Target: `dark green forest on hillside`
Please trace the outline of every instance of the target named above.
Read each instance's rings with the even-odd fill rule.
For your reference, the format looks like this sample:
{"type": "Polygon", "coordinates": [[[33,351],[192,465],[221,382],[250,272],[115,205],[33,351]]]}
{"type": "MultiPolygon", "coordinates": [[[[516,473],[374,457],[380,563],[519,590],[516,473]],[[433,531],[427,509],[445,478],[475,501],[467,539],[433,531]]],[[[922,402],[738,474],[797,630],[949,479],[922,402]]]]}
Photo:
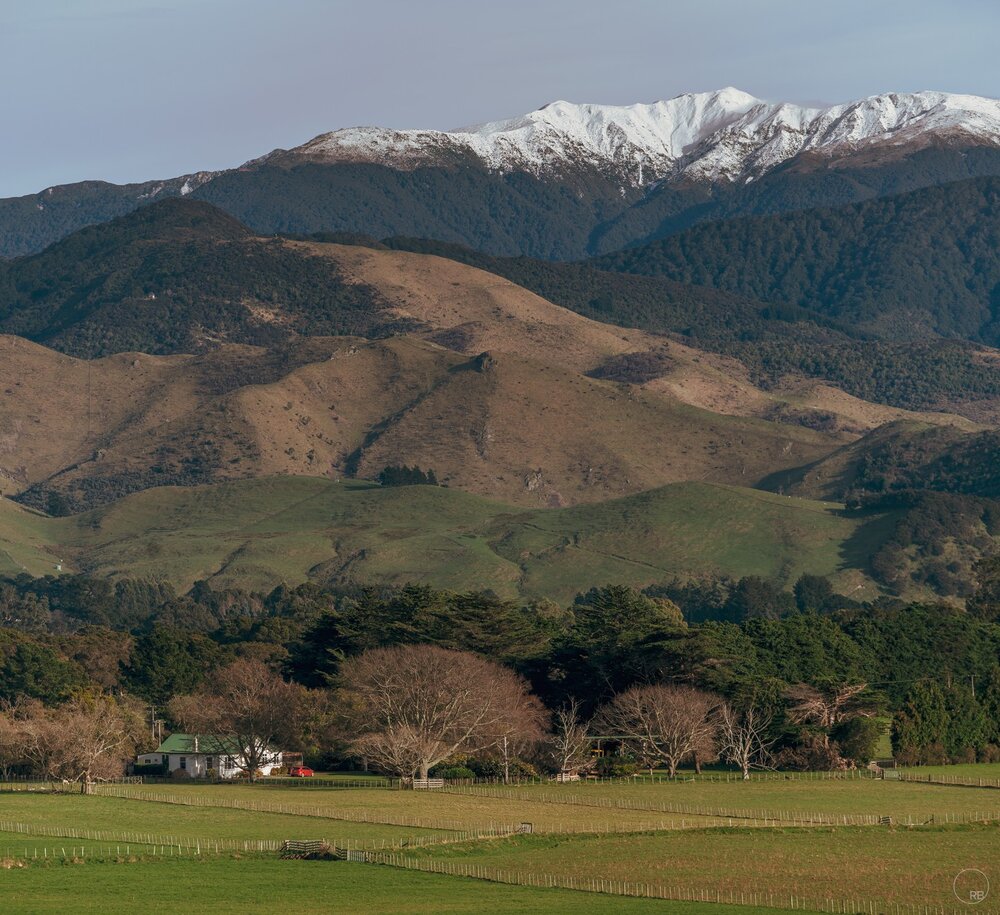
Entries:
{"type": "Polygon", "coordinates": [[[735,219],[702,225],[654,243],[597,259],[594,266],[717,288],[779,306],[795,306],[863,328],[880,338],[899,341],[937,335],[997,345],[1000,333],[1000,179],[991,177],[964,181],[834,209],[810,210],[781,215],[735,219]]]}
{"type": "Polygon", "coordinates": [[[188,200],[169,199],[109,223],[80,231],[38,255],[0,264],[0,333],[16,334],[77,357],[93,358],[127,350],[159,354],[195,351],[208,343],[229,342],[269,345],[287,338],[290,334],[380,336],[405,327],[379,317],[382,300],[368,287],[343,282],[335,266],[327,260],[296,251],[278,241],[258,240],[246,227],[214,207],[188,200]]]}
{"type": "MultiPolygon", "coordinates": [[[[334,264],[273,241],[254,238],[248,229],[218,209],[188,198],[163,201],[104,225],[82,230],[38,255],[0,263],[0,332],[17,334],[74,355],[91,357],[132,350],[154,353],[189,352],[220,341],[271,345],[291,333],[379,336],[408,328],[380,316],[381,300],[371,288],[343,283],[334,264]]],[[[931,335],[921,341],[900,340],[894,330],[860,329],[854,319],[803,301],[760,301],[755,290],[733,292],[659,276],[646,276],[595,268],[606,261],[580,264],[491,256],[454,244],[410,238],[390,238],[386,247],[436,254],[493,272],[592,319],[673,335],[697,347],[733,356],[745,363],[756,381],[767,386],[791,371],[820,378],[864,399],[917,409],[1000,395],[1000,373],[978,354],[976,343],[931,335]]],[[[939,297],[940,276],[927,286],[920,271],[905,272],[915,301],[939,297]]],[[[976,298],[978,287],[963,288],[953,307],[955,327],[968,325],[967,298],[976,298]]],[[[966,267],[959,244],[953,240],[948,270],[941,274],[958,284],[966,267]]],[[[316,240],[379,245],[362,235],[322,232],[316,240]]],[[[658,244],[619,255],[631,258],[659,250],[658,244]]],[[[991,229],[981,227],[972,232],[981,247],[991,229]]],[[[983,251],[984,277],[993,269],[989,254],[983,251]]],[[[787,220],[817,218],[814,213],[780,217],[787,220]]],[[[890,201],[877,201],[870,206],[888,208],[890,201]]]]}

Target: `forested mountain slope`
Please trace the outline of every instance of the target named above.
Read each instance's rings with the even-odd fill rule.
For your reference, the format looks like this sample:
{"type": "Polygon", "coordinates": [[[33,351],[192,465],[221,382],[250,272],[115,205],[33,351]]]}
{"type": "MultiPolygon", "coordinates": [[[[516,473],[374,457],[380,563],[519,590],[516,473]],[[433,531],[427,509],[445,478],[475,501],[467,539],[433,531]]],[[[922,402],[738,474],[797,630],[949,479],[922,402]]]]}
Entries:
{"type": "Polygon", "coordinates": [[[732,220],[699,226],[664,240],[595,260],[596,267],[662,277],[679,282],[709,286],[779,306],[793,306],[859,329],[884,340],[903,341],[934,337],[957,338],[995,345],[1000,341],[1000,178],[982,178],[838,208],[732,220]]]}

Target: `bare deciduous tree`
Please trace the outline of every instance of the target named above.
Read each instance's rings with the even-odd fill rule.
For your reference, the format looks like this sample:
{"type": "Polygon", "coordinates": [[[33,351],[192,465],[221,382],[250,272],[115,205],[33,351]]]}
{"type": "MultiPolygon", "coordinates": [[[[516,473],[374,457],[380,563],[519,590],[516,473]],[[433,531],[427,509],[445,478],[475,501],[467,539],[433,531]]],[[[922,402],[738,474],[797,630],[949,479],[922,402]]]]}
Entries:
{"type": "Polygon", "coordinates": [[[48,708],[37,702],[29,702],[8,709],[3,716],[5,752],[39,776],[70,781],[80,781],[82,793],[90,793],[95,780],[120,776],[125,770],[126,761],[132,756],[143,729],[141,715],[131,704],[106,696],[89,696],[85,695],[55,707],[48,708]]]}
{"type": "Polygon", "coordinates": [[[526,681],[507,668],[472,653],[444,649],[427,645],[410,645],[370,650],[345,662],[341,669],[347,724],[351,731],[354,750],[382,769],[405,777],[427,778],[432,767],[458,752],[472,753],[496,748],[506,735],[508,741],[523,728],[534,733],[540,709],[529,693],[526,681]]]}
{"type": "Polygon", "coordinates": [[[821,689],[805,684],[799,684],[789,689],[785,695],[791,704],[788,711],[789,719],[800,724],[813,724],[828,731],[845,720],[861,716],[869,717],[877,712],[875,707],[864,699],[867,683],[844,684],[821,689]]]}
{"type": "Polygon", "coordinates": [[[592,761],[593,739],[590,735],[590,724],[581,719],[580,706],[576,699],[572,699],[568,704],[563,706],[553,714],[553,731],[547,743],[547,756],[561,774],[575,773],[592,761]]]}
{"type": "Polygon", "coordinates": [[[700,749],[704,751],[713,737],[715,726],[712,713],[719,701],[714,695],[691,687],[665,684],[633,687],[617,696],[600,710],[598,716],[602,728],[620,739],[650,770],[656,762],[666,764],[671,777],[675,777],[678,766],[700,749]]]}
{"type": "Polygon", "coordinates": [[[502,766],[504,783],[509,783],[511,779],[511,762],[525,755],[543,739],[549,716],[544,706],[538,698],[525,691],[512,702],[509,715],[501,722],[496,743],[496,749],[502,766]]]}
{"type": "Polygon", "coordinates": [[[256,774],[268,760],[278,741],[296,745],[301,739],[306,693],[301,687],[285,681],[260,660],[243,658],[233,662],[215,673],[210,679],[213,683],[195,694],[174,699],[169,706],[172,717],[189,730],[225,738],[233,743],[251,781],[256,780],[256,774]]]}
{"type": "Polygon", "coordinates": [[[770,765],[771,753],[775,740],[768,735],[774,717],[751,702],[738,710],[725,702],[717,709],[720,752],[723,758],[740,767],[744,780],[749,779],[751,768],[766,768],[770,765]]]}

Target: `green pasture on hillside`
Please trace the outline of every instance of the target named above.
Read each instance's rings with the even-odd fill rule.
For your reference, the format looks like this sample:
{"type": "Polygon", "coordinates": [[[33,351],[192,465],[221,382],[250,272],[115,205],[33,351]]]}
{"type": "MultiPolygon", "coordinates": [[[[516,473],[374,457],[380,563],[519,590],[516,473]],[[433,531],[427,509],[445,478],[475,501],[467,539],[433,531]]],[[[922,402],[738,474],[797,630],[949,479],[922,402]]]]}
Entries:
{"type": "Polygon", "coordinates": [[[640,586],[681,575],[768,576],[790,585],[803,572],[848,577],[865,591],[874,587],[861,571],[889,529],[887,516],[863,519],[843,514],[842,506],[718,484],[679,483],[620,499],[562,509],[526,510],[442,487],[378,487],[370,484],[303,477],[274,477],[191,488],[166,487],[145,491],[75,517],[48,519],[0,500],[0,571],[52,572],[57,557],[76,569],[100,575],[166,579],[185,591],[196,579],[209,579],[214,585],[266,590],[282,582],[296,583],[309,579],[399,583],[419,581],[457,590],[490,588],[502,595],[565,600],[593,585],[624,583],[640,586]]]}

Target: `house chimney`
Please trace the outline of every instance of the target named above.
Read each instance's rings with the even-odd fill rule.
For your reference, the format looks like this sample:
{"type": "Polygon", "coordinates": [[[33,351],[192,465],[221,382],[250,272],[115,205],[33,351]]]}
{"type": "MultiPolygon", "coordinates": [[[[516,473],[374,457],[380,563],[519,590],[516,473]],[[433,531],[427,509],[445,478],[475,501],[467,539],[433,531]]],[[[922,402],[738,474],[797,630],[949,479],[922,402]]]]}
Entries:
{"type": "Polygon", "coordinates": [[[195,735],[194,738],[194,752],[197,753],[199,752],[199,740],[197,735],[195,735]]]}

